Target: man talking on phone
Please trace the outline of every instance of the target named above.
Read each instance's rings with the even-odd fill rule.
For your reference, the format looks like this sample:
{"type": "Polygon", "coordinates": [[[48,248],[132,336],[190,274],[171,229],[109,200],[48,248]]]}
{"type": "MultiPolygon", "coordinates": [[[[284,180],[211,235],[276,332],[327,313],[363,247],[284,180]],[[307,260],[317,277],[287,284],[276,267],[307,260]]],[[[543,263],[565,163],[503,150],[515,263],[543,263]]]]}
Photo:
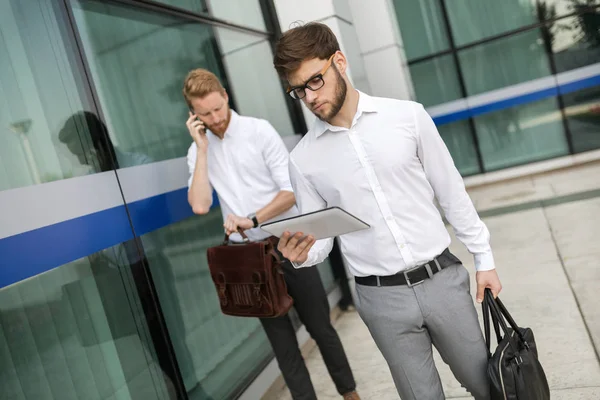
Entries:
{"type": "MultiPolygon", "coordinates": [[[[225,229],[232,241],[242,241],[237,228],[243,229],[250,240],[263,240],[271,235],[260,229],[260,225],[277,217],[282,218],[294,216],[298,213],[288,171],[288,152],[279,134],[266,120],[242,116],[229,108],[227,94],[217,77],[208,70],[196,69],[188,73],[184,83],[183,93],[190,110],[186,125],[193,140],[187,155],[190,176],[188,200],[195,214],[206,214],[211,207],[213,187],[217,193],[221,206],[225,229]]],[[[328,300],[317,268],[295,269],[287,259],[282,266],[288,290],[300,319],[319,348],[326,366],[339,393],[346,400],[359,400],[353,375],[341,342],[330,320],[328,300]]],[[[316,400],[317,396],[299,348],[295,331],[289,316],[259,319],[272,346],[284,379],[294,400],[316,400]]]]}

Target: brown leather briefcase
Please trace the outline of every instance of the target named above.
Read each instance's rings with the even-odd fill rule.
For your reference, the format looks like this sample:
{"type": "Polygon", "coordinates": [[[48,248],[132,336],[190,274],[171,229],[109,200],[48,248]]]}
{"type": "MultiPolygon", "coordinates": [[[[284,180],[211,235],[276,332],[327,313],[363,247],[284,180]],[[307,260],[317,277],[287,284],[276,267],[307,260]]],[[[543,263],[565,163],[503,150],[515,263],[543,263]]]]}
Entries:
{"type": "Polygon", "coordinates": [[[222,313],[228,315],[246,317],[270,318],[285,315],[293,305],[293,301],[288,292],[281,267],[282,263],[281,258],[275,250],[276,238],[270,238],[256,242],[250,242],[244,232],[240,229],[240,233],[244,239],[244,243],[230,243],[227,234],[222,244],[208,249],[207,254],[209,268],[219,299],[222,313]]]}

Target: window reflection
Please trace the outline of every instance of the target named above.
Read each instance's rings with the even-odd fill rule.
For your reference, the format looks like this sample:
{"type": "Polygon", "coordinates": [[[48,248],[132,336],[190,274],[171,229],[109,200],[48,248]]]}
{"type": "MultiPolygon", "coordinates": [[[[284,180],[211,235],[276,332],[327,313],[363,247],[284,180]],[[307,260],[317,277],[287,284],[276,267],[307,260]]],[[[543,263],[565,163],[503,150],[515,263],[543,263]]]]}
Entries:
{"type": "Polygon", "coordinates": [[[600,5],[600,0],[531,0],[536,2],[537,9],[546,10],[546,12],[541,14],[545,16],[548,19],[564,16],[576,12],[580,12],[584,9],[600,5]]]}
{"type": "Polygon", "coordinates": [[[423,0],[393,0],[397,20],[402,36],[407,59],[409,60],[429,55],[445,50],[449,48],[449,41],[446,34],[446,29],[439,1],[423,0]]]}
{"type": "MultiPolygon", "coordinates": [[[[65,23],[53,7],[55,2],[38,1],[0,0],[0,190],[11,189],[89,174],[89,168],[83,165],[56,140],[57,133],[67,118],[79,110],[90,108],[76,84],[82,79],[72,61],[72,49],[66,47],[61,27],[65,23]]],[[[85,127],[80,127],[82,145],[86,145],[85,127]]]]}
{"type": "Polygon", "coordinates": [[[537,22],[534,4],[527,1],[517,0],[451,0],[445,2],[456,46],[460,46],[520,28],[537,22]]]}
{"type": "Polygon", "coordinates": [[[539,29],[530,31],[500,39],[471,48],[459,51],[458,55],[468,95],[473,95],[551,75],[548,59],[539,29]]]}
{"type": "Polygon", "coordinates": [[[491,113],[474,118],[485,170],[489,171],[568,154],[567,142],[561,115],[556,98],[544,100],[491,113]]]}
{"type": "Polygon", "coordinates": [[[550,24],[547,29],[556,66],[558,72],[562,72],[582,67],[600,62],[600,8],[584,12],[576,16],[563,19],[550,24]]]}
{"type": "Polygon", "coordinates": [[[409,66],[411,78],[412,78],[416,94],[417,100],[427,107],[436,105],[458,99],[462,97],[458,75],[452,54],[437,57],[433,59],[420,62],[409,66]]]}
{"type": "Polygon", "coordinates": [[[438,126],[438,130],[448,149],[459,172],[464,176],[475,174],[481,172],[479,166],[475,145],[473,139],[473,133],[468,120],[464,120],[438,126]]]}
{"type": "Polygon", "coordinates": [[[14,285],[0,289],[0,369],[2,373],[2,396],[29,400],[45,399],[86,398],[92,393],[107,399],[128,392],[133,398],[160,399],[173,398],[170,380],[162,371],[145,322],[143,311],[136,300],[137,292],[133,284],[127,243],[104,250],[14,285]]]}

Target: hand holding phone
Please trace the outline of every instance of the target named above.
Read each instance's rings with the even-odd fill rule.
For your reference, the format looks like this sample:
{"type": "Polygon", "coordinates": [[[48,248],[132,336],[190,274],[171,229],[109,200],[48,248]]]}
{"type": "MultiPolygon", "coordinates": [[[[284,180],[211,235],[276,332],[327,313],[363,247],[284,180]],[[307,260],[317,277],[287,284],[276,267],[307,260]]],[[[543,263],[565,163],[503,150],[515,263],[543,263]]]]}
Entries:
{"type": "Polygon", "coordinates": [[[208,140],[206,136],[206,129],[204,124],[196,115],[191,109],[189,112],[189,117],[186,123],[190,135],[196,144],[199,150],[206,151],[208,144],[208,140]]]}

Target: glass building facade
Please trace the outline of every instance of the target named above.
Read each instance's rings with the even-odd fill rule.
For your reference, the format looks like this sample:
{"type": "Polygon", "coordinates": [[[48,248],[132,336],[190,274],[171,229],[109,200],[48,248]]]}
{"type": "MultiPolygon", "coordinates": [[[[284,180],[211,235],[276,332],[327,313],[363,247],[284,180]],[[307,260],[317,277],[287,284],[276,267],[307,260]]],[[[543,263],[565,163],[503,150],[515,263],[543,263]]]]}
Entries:
{"type": "MultiPolygon", "coordinates": [[[[376,96],[411,97],[400,92],[405,82],[398,77],[409,75],[415,99],[427,107],[463,176],[474,175],[543,160],[600,149],[600,0],[382,0],[373,3],[335,0],[0,0],[0,400],[103,399],[234,399],[243,394],[274,356],[258,320],[222,316],[206,262],[206,249],[223,240],[221,212],[217,201],[207,216],[194,216],[187,202],[187,169],[184,157],[191,141],[185,127],[187,109],[180,88],[188,70],[204,66],[217,74],[230,94],[231,106],[241,114],[268,119],[290,146],[306,131],[307,114],[287,96],[272,66],[272,46],[280,30],[296,20],[320,20],[332,26],[349,58],[356,86],[376,96]]],[[[318,269],[330,294],[347,290],[340,253],[336,250],[318,269]]]]}
{"type": "Polygon", "coordinates": [[[393,4],[401,34],[417,101],[424,104],[434,119],[462,175],[477,174],[600,148],[600,0],[394,0],[393,4]]]}
{"type": "MultiPolygon", "coordinates": [[[[298,109],[289,102],[272,66],[273,22],[269,16],[269,1],[190,1],[0,0],[0,301],[0,396],[1,400],[88,399],[234,399],[274,356],[259,321],[222,315],[206,261],[206,249],[223,241],[222,215],[217,203],[207,216],[194,216],[187,203],[187,174],[184,157],[191,142],[185,126],[188,111],[181,92],[184,77],[191,68],[204,67],[216,72],[229,92],[233,108],[243,114],[268,119],[283,137],[302,133],[306,126],[298,109]]],[[[329,292],[337,286],[329,260],[318,267],[329,292]]]]}

